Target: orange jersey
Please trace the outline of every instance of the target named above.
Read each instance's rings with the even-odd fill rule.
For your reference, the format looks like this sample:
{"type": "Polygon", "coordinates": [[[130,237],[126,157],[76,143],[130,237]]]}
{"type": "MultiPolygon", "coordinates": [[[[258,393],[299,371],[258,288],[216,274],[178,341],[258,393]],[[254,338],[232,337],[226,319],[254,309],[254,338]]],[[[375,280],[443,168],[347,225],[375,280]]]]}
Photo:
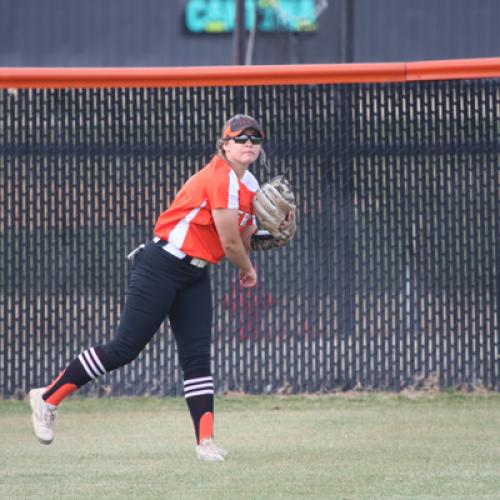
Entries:
{"type": "Polygon", "coordinates": [[[246,227],[255,223],[255,218],[252,203],[255,194],[259,188],[259,184],[255,177],[247,170],[240,180],[236,174],[225,160],[216,155],[206,166],[191,177],[180,190],[169,208],[160,215],[156,223],[154,231],[155,236],[168,242],[183,253],[192,257],[200,258],[212,263],[218,263],[224,256],[224,252],[212,215],[212,210],[225,208],[238,209],[240,216],[240,231],[246,227]]]}

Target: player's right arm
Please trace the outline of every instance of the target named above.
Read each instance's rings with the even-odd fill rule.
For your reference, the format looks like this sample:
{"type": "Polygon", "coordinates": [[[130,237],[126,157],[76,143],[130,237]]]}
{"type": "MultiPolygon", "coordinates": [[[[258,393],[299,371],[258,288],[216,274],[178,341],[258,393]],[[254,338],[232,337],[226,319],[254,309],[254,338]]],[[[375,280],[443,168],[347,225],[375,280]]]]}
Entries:
{"type": "Polygon", "coordinates": [[[232,264],[239,268],[241,280],[244,287],[255,287],[257,276],[242,241],[239,230],[239,216],[238,209],[227,208],[221,209],[212,209],[212,216],[223,248],[226,256],[232,264]]]}

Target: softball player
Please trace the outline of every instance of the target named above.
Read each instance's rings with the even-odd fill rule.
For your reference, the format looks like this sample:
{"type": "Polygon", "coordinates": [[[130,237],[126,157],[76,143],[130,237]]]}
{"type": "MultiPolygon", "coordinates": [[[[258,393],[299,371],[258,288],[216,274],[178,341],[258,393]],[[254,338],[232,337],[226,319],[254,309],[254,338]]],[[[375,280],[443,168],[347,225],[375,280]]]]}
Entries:
{"type": "Polygon", "coordinates": [[[214,443],[214,387],[210,364],[212,312],[211,292],[208,265],[218,263],[225,256],[239,269],[241,282],[244,287],[255,287],[257,276],[249,257],[251,237],[256,230],[252,201],[260,185],[248,169],[260,155],[264,134],[258,122],[248,115],[236,115],[225,124],[218,146],[218,152],[208,164],[189,179],[180,190],[169,208],[160,215],[155,225],[153,241],[139,247],[129,256],[133,261],[126,300],[115,337],[110,343],[88,348],[70,363],[48,387],[33,389],[29,393],[34,433],[41,443],[50,444],[54,436],[53,429],[57,409],[62,400],[88,382],[129,363],[137,357],[168,315],[174,335],[184,378],[184,393],[194,425],[196,440],[196,455],[200,460],[223,461],[228,452],[214,443]]]}

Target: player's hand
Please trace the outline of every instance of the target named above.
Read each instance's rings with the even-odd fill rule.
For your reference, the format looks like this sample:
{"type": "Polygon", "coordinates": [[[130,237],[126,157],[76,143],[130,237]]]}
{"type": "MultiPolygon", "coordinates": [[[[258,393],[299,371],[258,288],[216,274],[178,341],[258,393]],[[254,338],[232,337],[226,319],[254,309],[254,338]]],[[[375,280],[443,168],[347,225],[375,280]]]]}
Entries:
{"type": "Polygon", "coordinates": [[[248,288],[255,286],[257,281],[257,275],[255,269],[252,268],[250,271],[246,272],[240,271],[240,283],[243,287],[248,288]]]}

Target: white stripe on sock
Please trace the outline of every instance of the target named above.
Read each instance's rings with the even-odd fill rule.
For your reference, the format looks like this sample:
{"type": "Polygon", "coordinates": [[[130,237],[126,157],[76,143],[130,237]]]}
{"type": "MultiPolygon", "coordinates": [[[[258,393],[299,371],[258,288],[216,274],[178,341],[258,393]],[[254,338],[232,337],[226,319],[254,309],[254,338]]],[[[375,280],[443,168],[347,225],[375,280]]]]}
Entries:
{"type": "Polygon", "coordinates": [[[88,351],[85,351],[82,353],[85,358],[87,362],[89,367],[92,371],[96,377],[101,375],[99,371],[94,364],[93,360],[88,351]]]}
{"type": "Polygon", "coordinates": [[[209,394],[213,395],[214,393],[213,389],[209,389],[205,390],[197,391],[187,393],[185,394],[185,398],[187,399],[191,397],[200,395],[209,394]]]}
{"type": "Polygon", "coordinates": [[[185,393],[187,393],[194,390],[205,388],[212,388],[213,390],[214,386],[213,383],[206,383],[202,384],[198,384],[187,387],[184,388],[185,393]]]}
{"type": "Polygon", "coordinates": [[[95,379],[96,378],[93,374],[88,367],[84,358],[81,353],[78,357],[78,358],[84,369],[88,375],[91,379],[95,379]]]}
{"type": "Polygon", "coordinates": [[[211,376],[206,376],[208,377],[203,377],[186,380],[184,382],[184,386],[195,383],[201,382],[212,381],[213,383],[213,377],[211,376]]]}
{"type": "Polygon", "coordinates": [[[95,363],[100,370],[102,375],[106,374],[106,370],[101,362],[98,357],[93,347],[89,349],[89,350],[93,358],[95,363]]]}

